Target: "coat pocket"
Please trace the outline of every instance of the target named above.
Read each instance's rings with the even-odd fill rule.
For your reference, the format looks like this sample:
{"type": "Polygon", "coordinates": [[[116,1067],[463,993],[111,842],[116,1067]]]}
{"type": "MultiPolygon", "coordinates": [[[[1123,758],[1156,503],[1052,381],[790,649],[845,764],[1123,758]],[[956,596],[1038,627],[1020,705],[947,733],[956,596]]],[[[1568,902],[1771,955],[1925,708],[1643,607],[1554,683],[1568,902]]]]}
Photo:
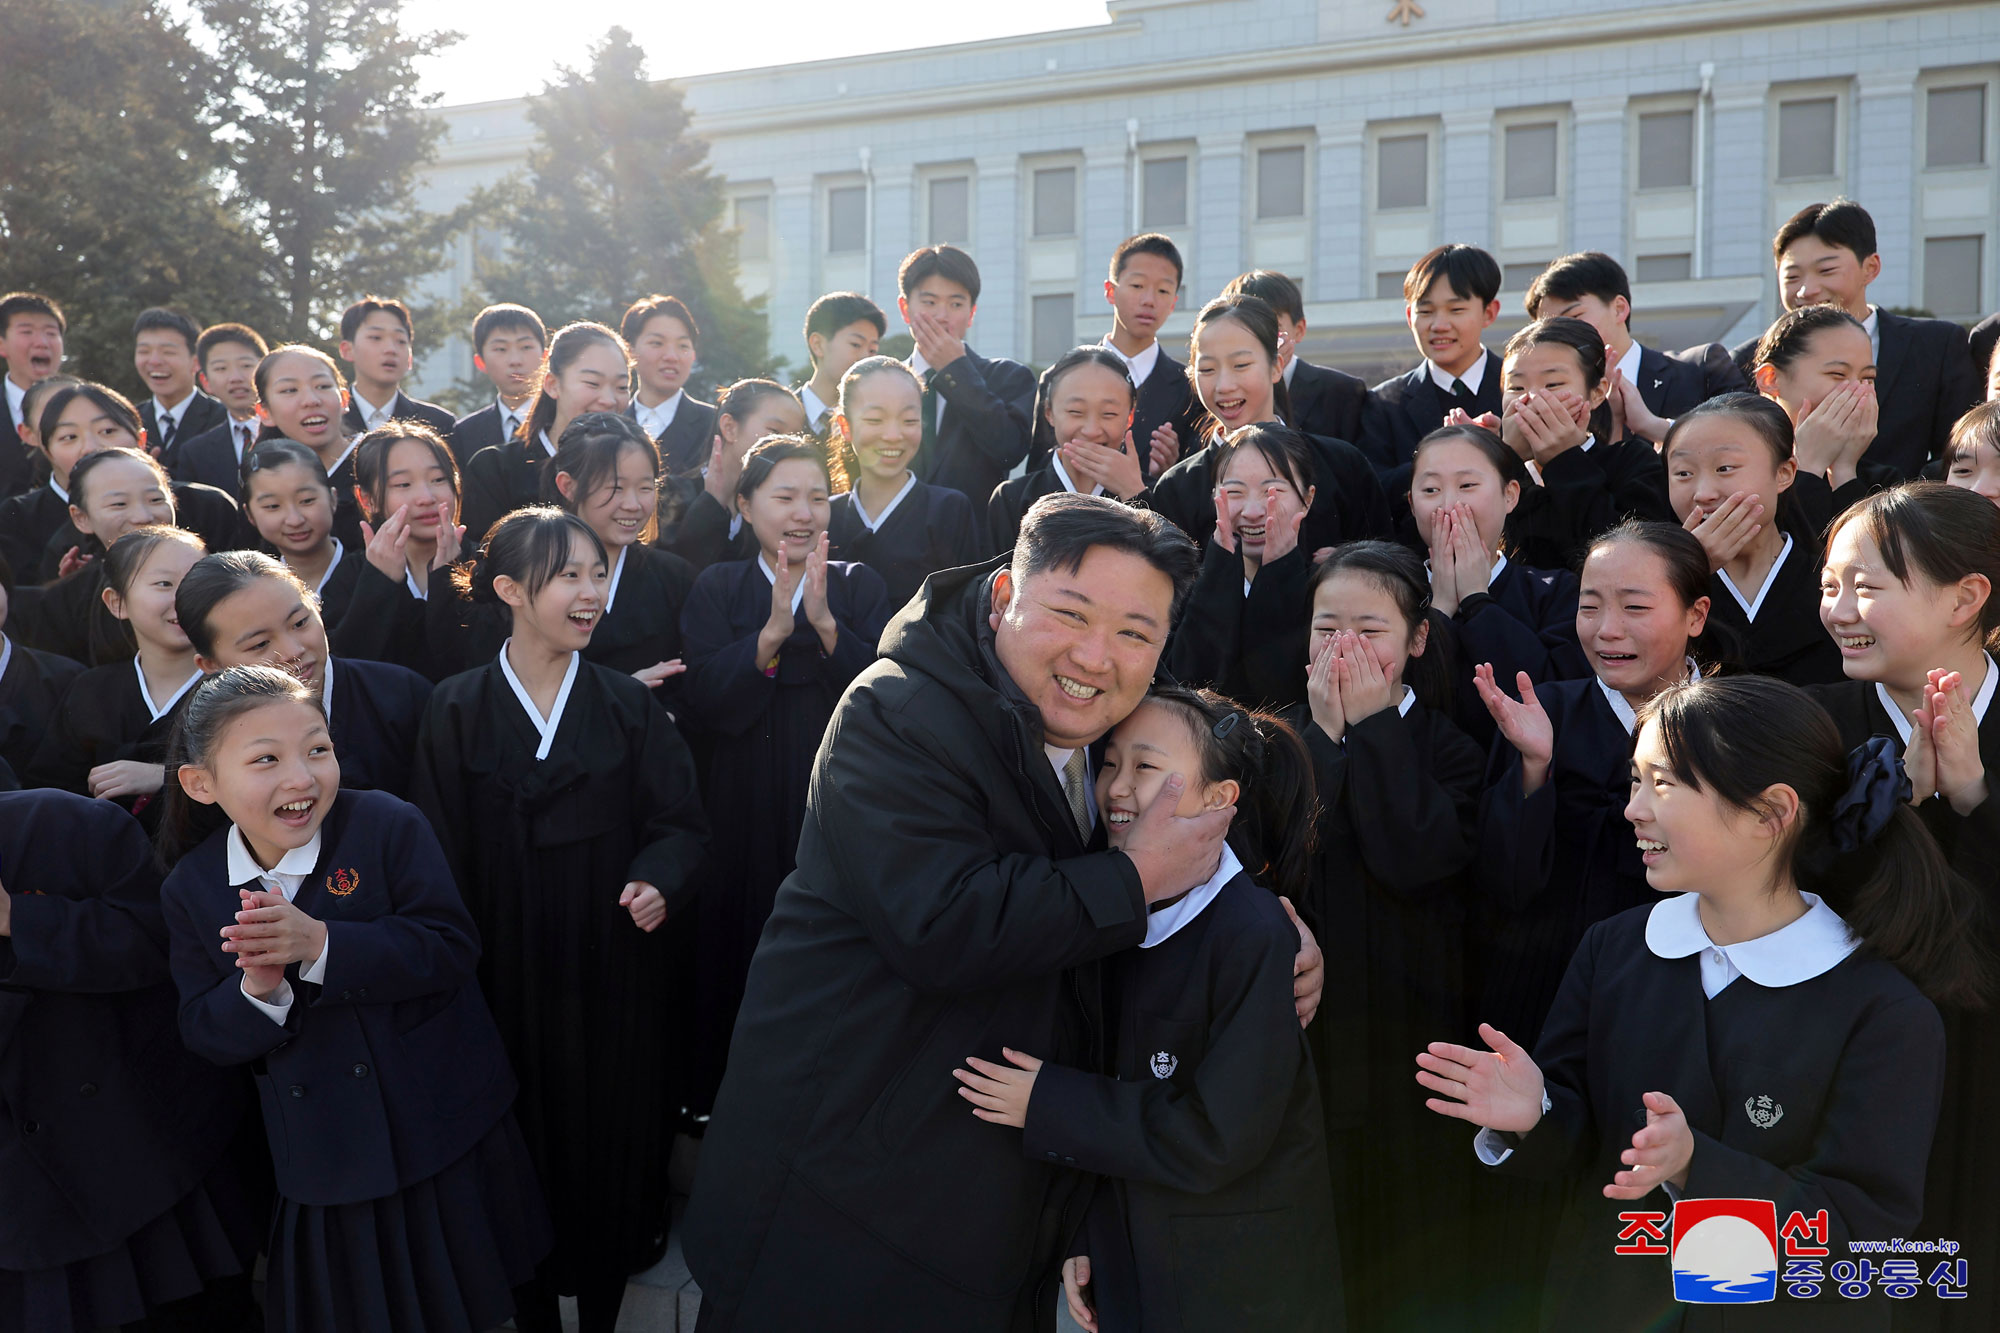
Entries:
{"type": "Polygon", "coordinates": [[[1195,1074],[1205,1053],[1207,1027],[1205,1023],[1156,1017],[1140,1012],[1134,1017],[1133,1036],[1136,1046],[1128,1066],[1120,1070],[1121,1077],[1130,1080],[1169,1080],[1186,1090],[1193,1087],[1195,1074]]]}

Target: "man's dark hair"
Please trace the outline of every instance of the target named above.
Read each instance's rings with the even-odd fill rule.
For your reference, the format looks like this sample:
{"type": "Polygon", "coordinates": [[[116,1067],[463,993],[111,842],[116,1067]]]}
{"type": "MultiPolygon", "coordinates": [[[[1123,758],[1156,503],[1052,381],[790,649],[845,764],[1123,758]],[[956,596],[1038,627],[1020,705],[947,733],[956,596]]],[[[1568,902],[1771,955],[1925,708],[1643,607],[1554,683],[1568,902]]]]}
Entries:
{"type": "Polygon", "coordinates": [[[1849,249],[1861,261],[1877,253],[1877,236],[1872,218],[1862,206],[1846,198],[1837,198],[1831,202],[1808,205],[1794,214],[1780,227],[1773,241],[1773,258],[1779,261],[1790,246],[1806,235],[1813,235],[1828,245],[1849,249]]]}
{"type": "Polygon", "coordinates": [[[200,335],[199,326],[186,314],[163,307],[152,307],[142,311],[136,319],[131,333],[135,340],[144,333],[150,331],[168,331],[181,335],[191,355],[195,354],[200,335]]]}
{"type": "Polygon", "coordinates": [[[29,314],[42,314],[54,319],[60,330],[66,333],[66,320],[60,306],[50,298],[37,293],[25,291],[14,291],[0,297],[0,336],[4,336],[14,317],[29,314]]]}
{"type": "Polygon", "coordinates": [[[1221,294],[1225,296],[1246,295],[1260,299],[1278,313],[1287,316],[1295,325],[1306,322],[1302,292],[1296,282],[1284,273],[1266,269],[1258,269],[1237,276],[1226,285],[1221,294]]]}
{"type": "Polygon", "coordinates": [[[1017,583],[1051,568],[1076,573],[1091,548],[1103,546],[1137,555],[1169,577],[1174,589],[1171,615],[1177,616],[1198,572],[1200,557],[1193,543],[1178,526],[1150,510],[1132,508],[1111,498],[1061,491],[1041,498],[1024,515],[1016,542],[1011,569],[1017,583]]]}
{"type": "Polygon", "coordinates": [[[689,307],[678,296],[655,294],[644,296],[632,302],[621,316],[620,332],[629,345],[635,345],[649,321],[661,317],[673,318],[682,324],[690,340],[698,345],[700,340],[699,327],[689,307]]]}
{"type": "Polygon", "coordinates": [[[487,339],[494,334],[503,331],[514,331],[532,333],[543,348],[547,348],[548,336],[545,324],[536,312],[521,304],[501,303],[487,306],[478,313],[473,323],[472,340],[474,351],[482,354],[487,339]]]}
{"type": "Polygon", "coordinates": [[[1524,299],[1524,308],[1531,319],[1540,319],[1539,307],[1545,302],[1563,304],[1594,295],[1608,306],[1615,297],[1623,297],[1630,307],[1631,293],[1628,275],[1617,261],[1603,252],[1588,251],[1566,255],[1551,262],[1532,282],[1524,299]]]}
{"type": "Polygon", "coordinates": [[[1502,271],[1494,257],[1483,249],[1465,244],[1446,244],[1435,248],[1413,264],[1406,276],[1403,287],[1406,303],[1415,304],[1439,281],[1443,280],[1453,293],[1462,299],[1476,299],[1487,306],[1497,299],[1502,281],[1502,271]]]}
{"type": "Polygon", "coordinates": [[[1115,281],[1121,276],[1124,268],[1133,256],[1143,254],[1153,255],[1169,261],[1175,269],[1177,286],[1184,281],[1184,265],[1180,251],[1170,237],[1157,233],[1146,233],[1130,237],[1120,243],[1114,252],[1110,266],[1110,278],[1115,281]]]}
{"type": "Polygon", "coordinates": [[[214,347],[226,344],[238,344],[253,351],[259,359],[268,354],[269,348],[264,338],[246,324],[232,322],[213,325],[201,332],[196,345],[197,366],[203,366],[214,347]]]}
{"type": "Polygon", "coordinates": [[[341,341],[351,342],[358,333],[364,320],[374,313],[389,313],[398,320],[407,335],[414,337],[413,319],[407,305],[400,300],[366,295],[353,303],[343,312],[340,323],[341,341]]]}
{"type": "Polygon", "coordinates": [[[967,252],[954,245],[940,244],[919,249],[907,256],[898,269],[898,285],[900,294],[907,298],[918,285],[932,277],[941,277],[964,288],[975,306],[980,296],[980,276],[976,264],[967,252]]]}
{"type": "Polygon", "coordinates": [[[810,355],[810,339],[815,333],[826,338],[853,324],[864,321],[874,324],[879,337],[886,333],[886,317],[881,308],[866,295],[844,291],[825,294],[813,302],[806,316],[804,334],[810,355]]]}

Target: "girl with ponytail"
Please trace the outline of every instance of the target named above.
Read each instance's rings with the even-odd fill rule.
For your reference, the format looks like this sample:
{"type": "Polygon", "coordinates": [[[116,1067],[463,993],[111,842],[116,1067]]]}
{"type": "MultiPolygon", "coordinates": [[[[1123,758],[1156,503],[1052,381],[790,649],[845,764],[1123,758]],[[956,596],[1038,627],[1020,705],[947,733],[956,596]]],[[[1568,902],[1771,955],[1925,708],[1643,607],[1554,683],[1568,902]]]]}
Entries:
{"type": "Polygon", "coordinates": [[[1023,1130],[1024,1151],[1104,1176],[1063,1273],[1071,1313],[1087,1329],[1333,1328],[1341,1299],[1326,1148],[1313,1059],[1292,1004],[1292,968],[1299,934],[1288,914],[1291,900],[1310,888],[1314,800],[1312,763],[1295,730],[1274,715],[1248,711],[1209,691],[1159,686],[1108,736],[1095,784],[1095,811],[1114,850],[1148,824],[1225,809],[1235,811],[1226,845],[1208,881],[1181,897],[1154,905],[1142,945],[1103,962],[1118,1021],[1110,1039],[1114,1078],[1007,1049],[1005,1065],[970,1057],[956,1075],[974,1116],[1023,1130]]]}
{"type": "MultiPolygon", "coordinates": [[[[1632,759],[1629,818],[1654,892],[1673,895],[1595,924],[1580,944],[1532,1055],[1500,1029],[1481,1024],[1482,1048],[1437,1041],[1415,1057],[1431,1111],[1480,1127],[1472,1146],[1484,1164],[1521,1177],[1566,1180],[1569,1197],[1543,1296],[1542,1327],[1620,1330],[1655,1327],[1669,1276],[1658,1265],[1613,1253],[1623,1208],[1668,1208],[1679,1197],[1771,1200],[1780,1226],[1793,1214],[1826,1218],[1825,1246],[1844,1255],[1851,1240],[1919,1235],[1925,1172],[1944,1079],[1945,1035],[1934,1002],[1974,1002],[1984,987],[1984,959],[1971,931],[1972,898],[1908,803],[1910,783],[1886,742],[1847,751],[1831,718],[1802,690],[1770,678],[1746,676],[1671,685],[1643,707],[1632,759]]],[[[1887,1327],[1883,1295],[1860,1300],[1823,1290],[1817,1307],[1777,1326],[1836,1330],[1887,1327]]]]}

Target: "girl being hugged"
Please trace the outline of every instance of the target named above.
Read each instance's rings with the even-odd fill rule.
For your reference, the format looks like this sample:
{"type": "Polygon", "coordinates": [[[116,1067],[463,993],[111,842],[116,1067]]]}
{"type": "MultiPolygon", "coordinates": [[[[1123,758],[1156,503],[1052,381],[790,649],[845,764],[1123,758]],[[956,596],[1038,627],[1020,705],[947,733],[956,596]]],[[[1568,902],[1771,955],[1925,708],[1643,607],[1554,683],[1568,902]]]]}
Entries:
{"type": "Polygon", "coordinates": [[[266,1327],[344,1333],[352,1329],[473,1330],[492,1328],[515,1312],[511,1289],[528,1279],[549,1243],[547,1222],[521,1136],[509,1111],[516,1082],[475,979],[479,940],[435,836],[419,811],[386,793],[339,790],[340,771],[318,695],[293,676],[267,667],[226,669],[196,690],[177,728],[170,763],[177,775],[161,849],[175,864],[162,889],[183,1037],[192,1052],[221,1066],[253,1066],[279,1188],[265,1289],[266,1327]],[[216,808],[229,824],[186,847],[187,802],[216,808]]]}
{"type": "Polygon", "coordinates": [[[395,663],[435,681],[462,666],[450,652],[450,641],[433,642],[427,610],[433,598],[441,603],[454,596],[453,572],[465,530],[458,522],[460,480],[457,464],[444,440],[426,425],[398,419],[365,434],[354,453],[355,496],[368,518],[361,526],[365,545],[349,613],[337,621],[328,617],[332,647],[343,656],[395,663]]]}
{"type": "Polygon", "coordinates": [[[144,526],[175,526],[176,514],[171,487],[160,465],[141,449],[123,446],[100,450],[82,459],[71,472],[70,517],[89,552],[70,546],[61,578],[46,588],[19,630],[30,645],[91,666],[130,659],[136,646],[129,625],[110,613],[103,598],[106,582],[102,556],[125,532],[144,526]]]}
{"type": "Polygon", "coordinates": [[[1025,512],[1044,495],[1066,492],[1110,495],[1128,503],[1148,490],[1140,457],[1130,436],[1138,394],[1122,356],[1103,345],[1093,343],[1064,353],[1045,373],[1037,405],[1052,433],[1053,445],[1045,462],[1020,477],[1001,482],[992,492],[986,512],[987,544],[990,555],[1012,551],[1025,512]]]}
{"type": "Polygon", "coordinates": [[[331,484],[317,453],[288,439],[273,439],[252,447],[243,460],[243,490],[246,514],[264,544],[316,594],[325,620],[338,625],[351,602],[363,561],[349,559],[345,548],[332,535],[337,504],[331,484]]]}
{"type": "MultiPolygon", "coordinates": [[[[1983,959],[1964,927],[1971,897],[1904,798],[1909,787],[1893,754],[1880,741],[1850,755],[1827,714],[1799,689],[1767,677],[1745,676],[1672,686],[1645,706],[1631,761],[1629,818],[1657,900],[1592,925],[1581,942],[1532,1055],[1497,1026],[1481,1024],[1482,1048],[1437,1041],[1416,1058],[1432,1111],[1481,1127],[1473,1145],[1481,1161],[1511,1174],[1566,1181],[1569,1197],[1543,1294],[1542,1328],[1657,1329],[1668,1277],[1659,1265],[1612,1253],[1624,1209],[1669,1209],[1680,1197],[1772,1200],[1777,1222],[1824,1217],[1826,1247],[1844,1255],[1849,1240],[1915,1236],[1943,1069],[1945,1036],[1933,1001],[1966,1001],[1983,989],[1983,959]]],[[[1823,1288],[1809,1309],[1788,1291],[1742,1316],[1744,1328],[1842,1330],[1890,1327],[1886,1297],[1856,1300],[1823,1288]]],[[[1776,1278],[1776,1253],[1735,1273],[1673,1275],[1701,1297],[1726,1278],[1776,1278]]]]}
{"type": "Polygon", "coordinates": [[[347,382],[335,361],[317,348],[292,343],[272,350],[259,362],[254,377],[258,398],[258,414],[265,425],[258,442],[282,438],[303,446],[316,454],[335,494],[333,537],[353,553],[362,549],[361,511],[355,500],[353,457],[356,441],[348,436],[343,420],[349,398],[347,382]]]}
{"type": "Polygon", "coordinates": [[[831,485],[823,448],[809,436],[780,436],[759,441],[746,458],[735,504],[760,548],[755,558],[712,565],[698,576],[683,614],[685,719],[706,752],[703,788],[714,829],[700,907],[697,982],[700,1004],[691,1106],[705,1114],[718,1084],[750,960],[781,881],[793,870],[814,756],[838,698],[870,661],[891,608],[881,577],[864,565],[830,561],[827,531],[831,485]]]}
{"type": "Polygon", "coordinates": [[[791,390],[770,379],[745,379],[730,385],[717,399],[717,434],[705,467],[665,479],[661,492],[658,544],[687,560],[698,571],[720,561],[751,559],[759,550],[754,534],[744,525],[735,500],[748,449],[767,436],[808,434],[805,410],[791,390]]]}
{"type": "Polygon", "coordinates": [[[1111,1075],[1045,1062],[1033,1053],[1005,1050],[1006,1064],[971,1058],[955,1073],[974,1116],[1023,1130],[1022,1149],[1102,1176],[1063,1276],[1072,1316],[1087,1330],[1258,1328],[1319,1331],[1339,1327],[1342,1292],[1318,1082],[1290,990],[1298,937],[1285,896],[1307,892],[1312,850],[1313,768],[1296,733],[1275,716],[1247,711],[1209,691],[1159,686],[1109,734],[1095,782],[1096,811],[1115,850],[1149,823],[1229,809],[1235,815],[1219,862],[1206,882],[1180,897],[1154,905],[1142,945],[1104,960],[1104,981],[1117,1021],[1108,1036],[1111,1075]],[[1199,1234],[1199,1263],[1189,1263],[1192,1234],[1199,1234]]]}
{"type": "Polygon", "coordinates": [[[688,749],[642,682],[582,657],[602,613],[608,567],[602,543],[582,519],[545,507],[530,507],[503,517],[488,536],[480,563],[464,575],[472,598],[506,605],[514,630],[493,661],[440,683],[424,716],[414,783],[416,801],[433,823],[485,946],[479,973],[522,1087],[517,1112],[555,1224],[555,1248],[522,1301],[519,1328],[557,1333],[557,1294],[577,1295],[583,1328],[599,1333],[613,1329],[629,1275],[653,1264],[666,1215],[672,1035],[685,1019],[672,1010],[671,970],[661,923],[690,904],[706,830],[688,749]]]}
{"type": "Polygon", "coordinates": [[[974,563],[981,556],[971,505],[961,492],[921,481],[914,472],[922,437],[922,384],[905,362],[877,355],[854,364],[840,381],[839,403],[832,421],[834,447],[840,449],[841,471],[849,489],[831,497],[828,529],[832,559],[866,564],[884,579],[891,608],[904,606],[933,571],[974,563]]]}

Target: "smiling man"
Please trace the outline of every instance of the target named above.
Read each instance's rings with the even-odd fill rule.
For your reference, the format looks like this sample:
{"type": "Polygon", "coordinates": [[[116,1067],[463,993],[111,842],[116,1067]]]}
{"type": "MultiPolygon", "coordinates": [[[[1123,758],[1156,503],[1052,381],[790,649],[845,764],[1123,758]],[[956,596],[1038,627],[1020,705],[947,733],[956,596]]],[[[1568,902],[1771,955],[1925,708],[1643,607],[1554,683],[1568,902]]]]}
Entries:
{"type": "MultiPolygon", "coordinates": [[[[1068,493],[1044,497],[1026,515],[1012,556],[936,575],[882,634],[880,659],[854,682],[836,709],[817,757],[795,873],[784,883],[757,950],[701,1161],[684,1238],[689,1262],[703,1289],[702,1329],[1031,1330],[1052,1320],[1056,1269],[1086,1201],[1088,1181],[1065,1161],[1027,1159],[1019,1135],[976,1119],[951,1073],[968,1054],[999,1060],[1003,1045],[1092,1070],[1105,1059],[1097,961],[1144,939],[1148,906],[1191,890],[1211,872],[1233,809],[1181,820],[1175,782],[1136,821],[1121,852],[1095,826],[1089,748],[1144,698],[1176,610],[1197,572],[1193,544],[1163,518],[1104,498],[1068,493]]],[[[1306,943],[1308,1007],[1317,1002],[1317,948],[1306,943]]]]}

